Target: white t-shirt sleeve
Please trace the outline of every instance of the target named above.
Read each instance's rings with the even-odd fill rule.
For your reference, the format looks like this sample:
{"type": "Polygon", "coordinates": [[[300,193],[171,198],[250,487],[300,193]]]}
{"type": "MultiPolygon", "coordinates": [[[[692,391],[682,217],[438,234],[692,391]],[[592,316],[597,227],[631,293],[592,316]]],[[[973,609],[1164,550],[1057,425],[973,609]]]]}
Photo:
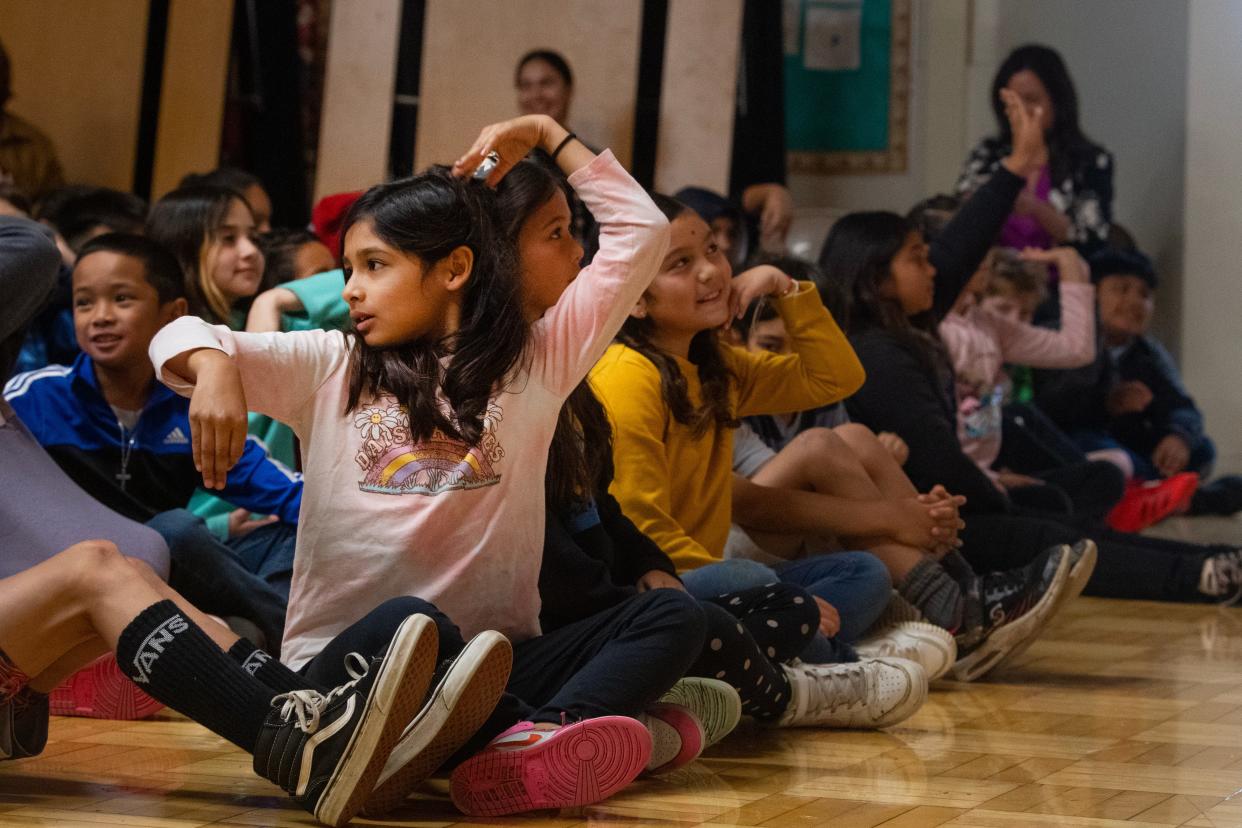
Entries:
{"type": "Polygon", "coordinates": [[[190,397],[195,386],[189,380],[166,369],[165,364],[175,356],[194,350],[209,348],[221,351],[232,357],[240,373],[247,404],[250,410],[296,426],[309,400],[335,371],[345,369],[348,347],[345,335],[338,331],[317,330],[294,332],[251,333],[235,332],[223,325],[211,325],[198,317],[182,317],[163,328],[150,343],[149,354],[159,379],[178,394],[190,397]]]}

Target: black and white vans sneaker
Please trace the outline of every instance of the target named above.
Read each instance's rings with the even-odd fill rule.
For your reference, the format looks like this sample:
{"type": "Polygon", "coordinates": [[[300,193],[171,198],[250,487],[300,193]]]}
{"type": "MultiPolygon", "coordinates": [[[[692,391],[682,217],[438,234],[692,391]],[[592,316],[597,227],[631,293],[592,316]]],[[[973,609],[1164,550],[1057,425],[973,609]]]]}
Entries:
{"type": "Polygon", "coordinates": [[[355,653],[350,655],[365,666],[362,671],[349,667],[353,680],[322,694],[314,690],[298,690],[273,697],[273,709],[258,736],[254,757],[255,772],[280,786],[322,823],[333,826],[346,825],[364,804],[395,744],[421,704],[435,668],[439,638],[434,622],[425,615],[411,615],[400,625],[385,655],[368,663],[355,653]]]}
{"type": "Polygon", "coordinates": [[[27,685],[5,701],[0,702],[0,760],[25,758],[40,754],[46,745],[48,735],[49,703],[47,694],[33,692],[27,685]]]}
{"type": "Polygon", "coordinates": [[[455,752],[473,736],[493,712],[507,684],[512,664],[512,646],[506,637],[497,631],[484,631],[475,636],[449,665],[416,717],[409,723],[379,776],[375,789],[365,802],[363,813],[370,817],[383,816],[402,804],[417,785],[433,773],[455,752]]]}

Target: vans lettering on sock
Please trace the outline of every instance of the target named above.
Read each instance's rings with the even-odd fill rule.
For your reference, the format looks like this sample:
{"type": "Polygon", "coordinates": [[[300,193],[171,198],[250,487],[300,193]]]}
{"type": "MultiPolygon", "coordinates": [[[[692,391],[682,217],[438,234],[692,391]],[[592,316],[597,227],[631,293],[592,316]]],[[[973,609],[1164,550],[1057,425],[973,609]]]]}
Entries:
{"type": "Polygon", "coordinates": [[[262,666],[271,660],[271,656],[264,651],[256,649],[244,661],[240,667],[254,677],[262,666]]]}
{"type": "Polygon", "coordinates": [[[130,677],[135,683],[149,684],[151,670],[157,660],[176,635],[184,633],[190,626],[180,614],[175,614],[162,623],[145,638],[138,648],[133,660],[137,674],[130,677]]]}

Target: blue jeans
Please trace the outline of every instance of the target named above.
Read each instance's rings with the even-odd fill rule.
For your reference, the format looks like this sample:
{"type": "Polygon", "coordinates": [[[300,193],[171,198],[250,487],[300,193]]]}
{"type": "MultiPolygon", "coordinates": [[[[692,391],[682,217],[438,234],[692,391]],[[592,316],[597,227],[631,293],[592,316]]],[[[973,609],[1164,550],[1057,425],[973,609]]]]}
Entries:
{"type": "Polygon", "coordinates": [[[202,611],[211,614],[244,618],[257,626],[267,641],[259,643],[273,653],[278,652],[283,635],[288,591],[287,580],[283,592],[247,566],[258,561],[259,568],[274,572],[282,567],[286,557],[290,571],[297,528],[276,524],[266,526],[233,541],[238,549],[221,542],[207,527],[202,519],[183,508],[158,514],[146,524],[163,537],[169,548],[171,563],[170,586],[202,611]]]}
{"type": "Polygon", "coordinates": [[[258,528],[238,538],[231,538],[224,542],[233,552],[237,560],[246,570],[262,579],[287,601],[290,590],[297,530],[295,525],[282,522],[276,522],[258,528]]]}
{"type": "Polygon", "coordinates": [[[841,629],[832,640],[818,634],[801,656],[804,661],[818,663],[857,660],[851,646],[875,622],[889,602],[892,585],[888,570],[880,560],[867,552],[841,552],[811,556],[805,559],[769,565],[746,559],[723,560],[683,574],[681,579],[692,596],[703,599],[777,582],[794,584],[833,605],[841,616],[841,629]]]}

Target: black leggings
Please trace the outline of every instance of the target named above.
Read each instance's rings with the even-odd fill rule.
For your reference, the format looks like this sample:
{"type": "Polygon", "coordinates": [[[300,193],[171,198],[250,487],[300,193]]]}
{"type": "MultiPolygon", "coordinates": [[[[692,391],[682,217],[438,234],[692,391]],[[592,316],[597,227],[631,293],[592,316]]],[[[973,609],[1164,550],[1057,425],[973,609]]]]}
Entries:
{"type": "Polygon", "coordinates": [[[803,589],[790,584],[776,583],[700,601],[707,623],[706,639],[700,657],[688,670],[689,675],[718,678],[731,684],[741,696],[743,712],[760,719],[772,719],[781,715],[789,703],[789,684],[780,664],[799,656],[815,635],[819,622],[819,607],[803,589]]]}
{"type": "Polygon", "coordinates": [[[1213,601],[1198,590],[1204,561],[1212,555],[1233,549],[1228,546],[1195,544],[1118,532],[1106,528],[1084,527],[1053,519],[1016,515],[968,515],[962,534],[964,555],[977,571],[985,572],[1009,569],[1024,565],[1049,546],[1074,542],[1084,537],[1092,538],[1099,547],[1098,564],[1084,592],[1089,595],[1117,598],[1190,602],[1213,601]]]}
{"type": "Polygon", "coordinates": [[[1043,479],[1045,485],[1019,488],[1010,492],[1011,499],[1023,509],[1072,516],[1076,522],[1101,522],[1125,493],[1125,477],[1119,468],[1108,462],[1091,460],[1038,408],[1028,404],[1014,403],[1004,407],[1001,450],[994,466],[1043,479]]]}
{"type": "MultiPolygon", "coordinates": [[[[705,629],[704,612],[692,596],[677,590],[659,589],[641,593],[609,609],[537,637],[514,643],[514,664],[507,688],[491,717],[450,763],[456,764],[479,750],[498,734],[520,721],[560,723],[608,715],[636,716],[682,677],[702,648],[705,629]]],[[[354,651],[371,657],[384,651],[400,623],[411,614],[421,613],[431,617],[438,627],[441,671],[466,645],[456,625],[432,604],[414,597],[390,599],[336,637],[301,670],[305,675],[322,686],[333,687],[350,680],[344,668],[346,654],[354,651]]]]}

